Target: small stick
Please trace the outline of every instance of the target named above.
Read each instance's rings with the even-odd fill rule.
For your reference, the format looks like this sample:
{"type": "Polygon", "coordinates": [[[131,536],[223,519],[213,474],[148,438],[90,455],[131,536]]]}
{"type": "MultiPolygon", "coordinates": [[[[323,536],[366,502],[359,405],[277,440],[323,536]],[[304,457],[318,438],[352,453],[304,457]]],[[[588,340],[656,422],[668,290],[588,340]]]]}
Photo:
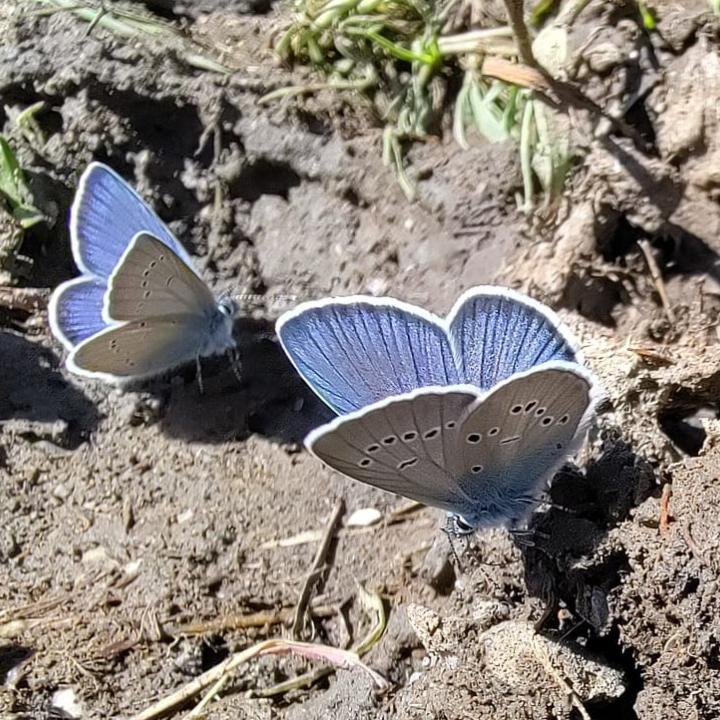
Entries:
{"type": "Polygon", "coordinates": [[[699,548],[691,533],[690,526],[681,522],[680,529],[682,534],[693,556],[698,560],[705,562],[704,552],[699,548]]]}
{"type": "MultiPolygon", "coordinates": [[[[233,615],[206,622],[202,622],[171,626],[165,629],[168,635],[175,636],[195,636],[209,634],[216,634],[231,630],[236,630],[263,627],[288,623],[294,616],[294,611],[286,607],[277,612],[263,611],[242,615],[233,615]]],[[[328,606],[312,607],[310,611],[313,617],[325,618],[337,615],[337,608],[328,606]]]]}
{"type": "Polygon", "coordinates": [[[675,315],[667,295],[663,279],[649,243],[647,240],[638,240],[638,244],[645,258],[650,274],[660,298],[665,312],[668,319],[671,324],[675,324],[675,315]]]}
{"type": "Polygon", "coordinates": [[[336,527],[345,511],[344,501],[340,499],[336,503],[327,526],[324,537],[316,552],[310,571],[305,580],[297,605],[291,629],[293,638],[299,639],[305,624],[307,610],[313,590],[325,569],[325,562],[335,534],[336,527]]]}
{"type": "Polygon", "coordinates": [[[558,109],[564,106],[585,110],[609,122],[618,133],[631,139],[636,146],[644,152],[648,149],[648,145],[637,131],[622,119],[612,116],[575,86],[568,82],[555,79],[541,68],[525,64],[514,63],[506,59],[498,57],[485,56],[480,70],[481,74],[534,90],[538,93],[540,99],[554,109],[558,109]]]}
{"type": "Polygon", "coordinates": [[[670,484],[663,485],[663,488],[660,503],[660,513],[659,528],[661,535],[666,535],[669,530],[670,520],[671,522],[670,507],[670,500],[672,496],[672,489],[670,484]]]}
{"type": "Polygon", "coordinates": [[[0,306],[9,310],[18,310],[32,314],[41,311],[47,304],[49,293],[45,290],[40,290],[32,288],[25,288],[6,286],[0,286],[0,306]]]}
{"type": "Polygon", "coordinates": [[[235,670],[250,659],[266,655],[286,655],[293,654],[312,660],[320,660],[339,667],[352,668],[360,668],[369,674],[379,689],[388,687],[387,680],[360,661],[356,653],[316,644],[272,639],[263,641],[243,651],[236,653],[188,683],[172,694],[160,700],[142,712],[134,716],[132,720],[152,720],[168,713],[180,705],[185,703],[235,670]]]}
{"type": "Polygon", "coordinates": [[[183,720],[192,720],[205,716],[205,709],[214,698],[220,693],[231,677],[231,674],[225,674],[217,680],[217,681],[208,692],[193,709],[187,714],[183,720]]]}
{"type": "Polygon", "coordinates": [[[566,695],[572,704],[578,711],[583,720],[592,720],[580,697],[570,684],[553,665],[546,647],[541,644],[541,639],[536,635],[533,640],[533,647],[536,659],[547,673],[558,685],[566,695]]]}

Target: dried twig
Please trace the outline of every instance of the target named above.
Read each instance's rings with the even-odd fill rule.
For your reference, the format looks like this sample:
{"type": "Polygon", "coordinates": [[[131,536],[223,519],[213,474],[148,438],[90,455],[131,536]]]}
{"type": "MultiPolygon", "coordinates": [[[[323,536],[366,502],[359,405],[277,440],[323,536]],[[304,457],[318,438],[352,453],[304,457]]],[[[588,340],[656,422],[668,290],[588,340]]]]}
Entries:
{"type": "Polygon", "coordinates": [[[18,310],[26,313],[33,314],[41,312],[46,306],[49,295],[48,291],[43,289],[15,287],[9,286],[0,286],[0,306],[11,311],[18,310]]]}
{"type": "Polygon", "coordinates": [[[540,637],[535,636],[533,640],[533,647],[536,658],[546,672],[558,685],[567,696],[571,703],[578,711],[583,720],[592,720],[580,697],[570,684],[553,665],[546,647],[543,645],[540,637]]]}
{"type": "Polygon", "coordinates": [[[611,115],[571,83],[555,79],[541,68],[525,64],[514,63],[501,57],[486,56],[481,67],[481,74],[534,90],[544,102],[555,109],[571,107],[586,111],[609,122],[618,133],[631,139],[638,149],[645,152],[648,148],[645,141],[636,130],[622,119],[611,115]]]}
{"type": "Polygon", "coordinates": [[[217,686],[224,677],[229,675],[241,665],[253,658],[265,655],[285,655],[294,654],[308,659],[328,662],[337,667],[360,668],[369,674],[378,688],[386,688],[388,684],[384,678],[359,660],[357,653],[317,644],[275,639],[264,641],[233,655],[176,691],[135,716],[132,720],[152,720],[168,713],[191,699],[210,686],[217,686]]]}
{"type": "MultiPolygon", "coordinates": [[[[352,647],[352,651],[361,657],[379,642],[386,628],[386,615],[384,605],[381,597],[375,593],[368,592],[363,586],[359,585],[359,596],[360,603],[365,612],[372,617],[372,625],[366,636],[352,647]]],[[[291,691],[308,687],[332,672],[333,668],[324,667],[316,669],[270,687],[258,690],[253,690],[248,693],[251,697],[273,697],[291,691]]]]}
{"type": "Polygon", "coordinates": [[[706,562],[706,560],[703,552],[693,537],[689,525],[685,523],[679,523],[681,533],[687,544],[693,556],[698,560],[702,562],[706,562]]]}
{"type": "MultiPolygon", "coordinates": [[[[205,622],[193,623],[172,626],[166,629],[167,634],[174,636],[194,636],[210,634],[218,634],[230,630],[238,630],[284,624],[290,622],[295,616],[295,609],[286,608],[278,611],[263,611],[241,615],[232,615],[205,622]]],[[[311,616],[323,618],[331,617],[337,614],[337,608],[328,606],[319,606],[310,609],[311,616]]]]}
{"type": "Polygon", "coordinates": [[[335,533],[336,528],[345,510],[344,500],[340,499],[336,504],[327,525],[324,538],[317,550],[310,570],[305,580],[297,605],[291,629],[292,637],[297,639],[301,636],[305,623],[308,605],[313,591],[326,568],[325,564],[335,533]]]}
{"type": "Polygon", "coordinates": [[[670,484],[663,485],[663,488],[660,503],[660,510],[659,529],[661,534],[665,535],[668,533],[671,520],[670,507],[670,502],[672,495],[672,489],[670,484]]]}
{"type": "Polygon", "coordinates": [[[531,67],[535,68],[539,67],[532,49],[532,45],[527,27],[524,18],[524,4],[523,0],[504,0],[510,24],[513,30],[518,47],[518,52],[523,63],[531,67]]]}
{"type": "Polygon", "coordinates": [[[671,324],[675,324],[675,315],[667,294],[663,279],[651,248],[650,243],[646,240],[638,240],[638,244],[645,258],[652,279],[660,298],[665,312],[668,319],[671,324]]]}

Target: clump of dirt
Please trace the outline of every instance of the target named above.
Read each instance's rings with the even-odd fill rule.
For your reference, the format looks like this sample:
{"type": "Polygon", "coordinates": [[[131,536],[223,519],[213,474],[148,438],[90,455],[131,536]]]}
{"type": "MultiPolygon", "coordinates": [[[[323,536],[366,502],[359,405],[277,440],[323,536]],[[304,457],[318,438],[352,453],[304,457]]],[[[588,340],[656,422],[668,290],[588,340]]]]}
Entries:
{"type": "Polygon", "coordinates": [[[340,529],[311,609],[313,638],[348,648],[369,630],[356,582],[385,598],[387,632],[363,660],[391,681],[391,691],[379,695],[367,676],[349,669],[272,699],[244,697],[316,666],[296,659],[262,658],[244,666],[208,708],[208,718],[370,718],[710,718],[718,715],[717,531],[707,510],[718,503],[718,452],[714,443],[720,384],[717,279],[719,224],[717,22],[703,4],[654,3],[659,30],[644,28],[635,3],[591,1],[568,30],[569,61],[557,70],[636,130],[625,138],[585,113],[571,113],[573,135],[585,146],[563,198],[527,216],[515,203],[522,186],[516,147],[481,143],[466,151],[443,139],[415,146],[409,155],[421,200],[410,206],[379,156],[380,135],[365,116],[325,95],[278,107],[257,105],[257,97],[298,75],[274,63],[265,40],[288,9],[263,3],[149,2],[143,4],[243,69],[228,76],[202,71],[159,43],[119,38],[68,13],[37,14],[35,2],[0,9],[0,128],[13,142],[47,222],[26,231],[14,268],[14,285],[0,292],[0,602],[0,708],[7,719],[64,716],[96,718],[131,717],[257,640],[280,636],[289,623],[334,504],[380,510],[379,524],[340,529]],[[547,500],[523,535],[494,531],[456,542],[459,567],[435,513],[337,476],[299,448],[305,434],[331,416],[291,369],[273,337],[274,317],[303,299],[358,292],[396,296],[444,314],[462,289],[496,280],[512,284],[557,307],[576,333],[606,396],[584,453],[556,476],[547,500]],[[65,219],[79,174],[91,159],[107,162],[131,181],[194,254],[210,284],[239,298],[240,380],[222,357],[204,361],[202,393],[192,366],[125,392],[69,376],[38,308],[49,289],[74,274],[65,219]],[[40,101],[35,131],[20,131],[16,114],[40,101]]]}
{"type": "Polygon", "coordinates": [[[720,654],[720,626],[718,608],[718,532],[708,511],[720,498],[720,455],[715,447],[708,454],[683,461],[673,468],[669,525],[657,532],[657,521],[662,511],[659,501],[653,498],[640,505],[634,513],[636,523],[624,533],[613,531],[611,541],[627,559],[627,573],[610,597],[612,612],[621,628],[619,644],[634,656],[640,675],[641,688],[636,703],[638,717],[653,717],[659,706],[667,718],[712,717],[720,712],[720,691],[717,671],[720,654]]]}

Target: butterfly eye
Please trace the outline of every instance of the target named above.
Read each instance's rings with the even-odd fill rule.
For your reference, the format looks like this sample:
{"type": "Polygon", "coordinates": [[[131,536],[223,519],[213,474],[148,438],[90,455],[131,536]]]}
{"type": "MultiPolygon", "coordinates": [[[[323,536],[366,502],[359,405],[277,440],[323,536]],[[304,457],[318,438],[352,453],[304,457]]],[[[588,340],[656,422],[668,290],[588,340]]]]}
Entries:
{"type": "Polygon", "coordinates": [[[394,436],[390,436],[383,438],[382,443],[386,445],[392,445],[396,442],[397,438],[394,436]]]}
{"type": "Polygon", "coordinates": [[[440,428],[433,428],[425,432],[425,433],[423,437],[427,440],[427,439],[431,439],[438,435],[440,431],[440,428]]]}
{"type": "Polygon", "coordinates": [[[467,435],[466,441],[471,444],[475,444],[479,443],[481,439],[481,435],[477,433],[472,433],[467,435]]]}
{"type": "Polygon", "coordinates": [[[473,474],[477,474],[481,473],[483,469],[483,465],[475,465],[471,467],[471,471],[473,474]]]}
{"type": "Polygon", "coordinates": [[[230,298],[223,298],[218,304],[218,311],[227,317],[232,317],[235,311],[235,306],[233,302],[230,298]]]}
{"type": "Polygon", "coordinates": [[[417,436],[417,433],[413,431],[409,432],[408,432],[403,435],[403,439],[405,442],[409,442],[415,440],[417,436]]]}
{"type": "Polygon", "coordinates": [[[516,405],[511,408],[510,413],[514,415],[515,415],[519,414],[522,410],[523,409],[522,405],[516,405]]]}
{"type": "Polygon", "coordinates": [[[541,421],[541,425],[546,427],[552,424],[554,419],[552,416],[545,416],[541,421]]]}
{"type": "Polygon", "coordinates": [[[468,523],[459,516],[454,516],[454,526],[456,533],[461,534],[470,534],[476,529],[468,523]]]}
{"type": "Polygon", "coordinates": [[[569,420],[569,415],[565,414],[558,421],[560,425],[566,425],[569,420]]]}

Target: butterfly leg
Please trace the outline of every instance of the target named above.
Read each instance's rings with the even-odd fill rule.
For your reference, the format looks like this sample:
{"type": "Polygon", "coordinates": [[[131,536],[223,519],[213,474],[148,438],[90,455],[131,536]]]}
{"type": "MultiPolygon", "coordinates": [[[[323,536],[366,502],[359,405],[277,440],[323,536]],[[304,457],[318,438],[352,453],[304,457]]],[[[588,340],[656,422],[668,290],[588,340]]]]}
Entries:
{"type": "Polygon", "coordinates": [[[548,540],[550,535],[536,528],[528,529],[510,528],[509,532],[518,545],[524,547],[542,550],[536,542],[536,539],[543,540],[548,540]]]}
{"type": "Polygon", "coordinates": [[[539,632],[544,629],[552,617],[556,615],[559,608],[559,603],[557,598],[554,593],[547,603],[540,618],[535,622],[534,627],[535,631],[539,632]]]}
{"type": "Polygon", "coordinates": [[[232,347],[227,350],[228,361],[229,360],[232,371],[239,383],[242,383],[242,377],[241,373],[242,365],[239,351],[236,347],[232,347]]]}
{"type": "Polygon", "coordinates": [[[453,541],[453,537],[458,537],[458,534],[456,530],[454,517],[452,515],[448,515],[446,525],[442,529],[448,540],[452,556],[453,556],[459,572],[464,574],[464,568],[457,552],[453,541]]]}
{"type": "Polygon", "coordinates": [[[201,358],[198,354],[196,357],[196,378],[200,395],[204,395],[204,388],[202,376],[201,358]]]}

